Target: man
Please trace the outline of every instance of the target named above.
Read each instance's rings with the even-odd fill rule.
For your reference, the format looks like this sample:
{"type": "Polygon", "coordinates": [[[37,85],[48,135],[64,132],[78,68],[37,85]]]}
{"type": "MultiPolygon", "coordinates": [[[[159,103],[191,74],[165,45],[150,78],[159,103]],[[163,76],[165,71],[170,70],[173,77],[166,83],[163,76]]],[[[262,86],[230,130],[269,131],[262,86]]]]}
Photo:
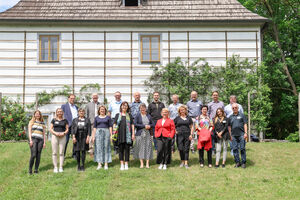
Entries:
{"type": "MultiPolygon", "coordinates": [[[[101,104],[100,103],[98,100],[99,98],[97,93],[93,93],[92,96],[92,101],[87,104],[85,109],[86,117],[90,119],[91,125],[91,130],[93,130],[94,122],[95,117],[98,115],[98,109],[101,104]]],[[[92,137],[90,137],[89,150],[89,152],[92,156],[93,152],[93,145],[91,141],[92,137]]]]}
{"type": "Polygon", "coordinates": [[[245,149],[247,134],[247,120],[244,114],[238,112],[239,109],[238,104],[234,103],[232,105],[233,114],[229,117],[228,129],[232,139],[233,150],[235,162],[235,168],[239,167],[246,168],[246,149],[245,149]],[[241,159],[242,163],[240,163],[239,151],[240,149],[241,155],[241,159]]]}
{"type": "MultiPolygon", "coordinates": [[[[191,100],[187,102],[188,111],[188,115],[192,118],[193,122],[195,123],[197,117],[201,115],[201,109],[203,104],[202,103],[199,99],[198,101],[198,95],[196,91],[192,91],[191,94],[191,100]]],[[[193,154],[194,152],[195,154],[194,144],[194,139],[191,140],[190,148],[193,154]]],[[[197,133],[196,135],[195,133],[193,137],[197,137],[197,133]]]]}
{"type": "MultiPolygon", "coordinates": [[[[118,90],[116,93],[115,91],[114,98],[115,96],[115,101],[112,101],[109,105],[108,111],[108,115],[111,117],[112,121],[112,125],[113,125],[116,114],[118,114],[120,111],[120,106],[122,102],[121,98],[121,94],[118,90]]],[[[116,155],[118,152],[118,146],[114,140],[113,144],[114,146],[114,151],[116,155]]]]}
{"type": "MultiPolygon", "coordinates": [[[[210,119],[214,120],[216,113],[216,112],[218,108],[222,108],[224,111],[224,104],[223,102],[218,100],[219,96],[219,95],[218,91],[213,91],[212,93],[212,97],[213,101],[209,103],[208,104],[208,114],[210,118],[210,119]]],[[[213,135],[212,137],[212,149],[213,155],[214,155],[216,151],[215,146],[215,141],[213,135]]]]}
{"type": "Polygon", "coordinates": [[[139,92],[135,92],[133,96],[134,98],[134,103],[133,101],[130,105],[131,116],[132,114],[133,119],[137,117],[136,116],[140,113],[139,108],[140,104],[143,103],[140,99],[141,96],[139,92]]]}
{"type": "MultiPolygon", "coordinates": [[[[68,97],[68,103],[62,105],[61,107],[64,112],[64,118],[67,119],[69,127],[69,130],[66,136],[66,143],[65,147],[64,156],[66,155],[67,148],[69,140],[69,139],[71,132],[71,128],[73,119],[75,119],[78,115],[78,107],[74,104],[75,100],[75,96],[74,94],[70,94],[68,97]]],[[[73,150],[72,157],[75,157],[75,153],[73,150]]]]}
{"type": "MultiPolygon", "coordinates": [[[[178,115],[178,108],[183,104],[181,104],[177,101],[179,101],[179,96],[177,94],[173,94],[175,95],[172,95],[172,101],[173,103],[169,105],[168,110],[169,108],[170,119],[174,120],[178,115]]],[[[175,152],[175,148],[176,134],[175,134],[174,138],[172,140],[172,150],[173,154],[175,152]]]]}
{"type": "MultiPolygon", "coordinates": [[[[148,109],[148,114],[151,115],[153,121],[156,126],[157,121],[162,118],[161,113],[162,109],[166,107],[165,106],[162,102],[159,101],[160,96],[159,92],[154,92],[153,95],[153,102],[149,104],[148,109]]],[[[157,142],[155,137],[153,137],[154,145],[155,146],[155,150],[157,150],[157,142]]],[[[155,134],[154,132],[155,128],[153,128],[153,132],[155,136],[155,134]]]]}
{"type": "MultiPolygon", "coordinates": [[[[232,105],[233,103],[237,103],[237,99],[235,95],[231,95],[230,98],[230,105],[229,103],[226,107],[225,105],[224,111],[226,115],[227,119],[228,118],[233,114],[232,105]]],[[[239,108],[238,112],[243,114],[244,112],[242,106],[239,104],[237,104],[239,108]]],[[[233,156],[233,152],[232,143],[233,142],[229,141],[231,151],[231,155],[233,156]]]]}

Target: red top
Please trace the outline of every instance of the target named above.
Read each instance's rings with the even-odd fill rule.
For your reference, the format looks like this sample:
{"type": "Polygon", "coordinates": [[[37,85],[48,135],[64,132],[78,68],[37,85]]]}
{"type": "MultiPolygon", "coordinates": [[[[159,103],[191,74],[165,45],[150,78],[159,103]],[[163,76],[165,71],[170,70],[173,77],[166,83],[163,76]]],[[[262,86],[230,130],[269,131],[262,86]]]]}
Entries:
{"type": "Polygon", "coordinates": [[[173,138],[175,134],[175,125],[173,120],[169,118],[167,118],[164,123],[164,125],[162,125],[162,121],[163,119],[158,120],[155,127],[155,137],[157,138],[161,136],[162,135],[164,137],[168,137],[173,138]]]}

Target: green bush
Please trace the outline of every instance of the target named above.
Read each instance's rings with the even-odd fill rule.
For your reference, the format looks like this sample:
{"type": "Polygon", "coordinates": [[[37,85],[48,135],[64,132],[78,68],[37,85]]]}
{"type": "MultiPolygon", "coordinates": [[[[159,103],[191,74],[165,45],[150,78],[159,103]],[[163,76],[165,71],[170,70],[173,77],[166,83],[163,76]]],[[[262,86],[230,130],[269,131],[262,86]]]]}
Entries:
{"type": "Polygon", "coordinates": [[[299,142],[299,132],[294,132],[296,133],[292,133],[287,137],[285,139],[291,142],[299,142]]]}

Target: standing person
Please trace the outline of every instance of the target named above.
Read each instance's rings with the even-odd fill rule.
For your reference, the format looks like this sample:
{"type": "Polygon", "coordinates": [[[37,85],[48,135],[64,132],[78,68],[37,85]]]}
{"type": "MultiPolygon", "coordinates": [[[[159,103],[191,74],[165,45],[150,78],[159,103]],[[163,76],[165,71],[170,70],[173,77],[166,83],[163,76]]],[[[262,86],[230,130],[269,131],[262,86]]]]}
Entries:
{"type": "Polygon", "coordinates": [[[180,168],[181,167],[185,167],[186,169],[189,168],[188,164],[189,156],[190,142],[192,139],[193,131],[194,133],[193,127],[193,123],[192,118],[188,116],[188,111],[187,106],[183,105],[182,105],[178,108],[178,112],[179,116],[177,116],[174,120],[175,125],[176,129],[177,140],[177,144],[181,160],[180,168]]]}
{"type": "Polygon", "coordinates": [[[117,143],[119,150],[119,155],[120,163],[121,165],[120,170],[128,170],[128,165],[130,154],[130,147],[135,139],[134,132],[134,126],[133,119],[130,113],[130,111],[129,104],[125,101],[121,103],[120,109],[118,114],[116,114],[114,122],[114,131],[117,131],[117,143]],[[124,156],[125,158],[125,163],[124,160],[124,156]]]}
{"type": "Polygon", "coordinates": [[[213,122],[208,115],[208,107],[207,105],[203,105],[202,108],[202,114],[197,118],[196,125],[196,129],[198,132],[198,137],[199,135],[198,141],[198,145],[200,166],[203,167],[204,167],[204,150],[206,150],[207,151],[208,165],[210,169],[212,166],[212,136],[211,138],[213,127],[213,122]]]}
{"type": "Polygon", "coordinates": [[[161,113],[162,117],[161,119],[157,121],[155,128],[155,136],[157,140],[157,147],[158,145],[157,154],[157,161],[156,161],[159,165],[158,169],[162,170],[160,169],[166,170],[167,168],[167,164],[170,164],[171,160],[171,152],[172,138],[174,137],[175,133],[175,126],[174,121],[169,118],[169,112],[167,108],[163,108],[161,113]]]}
{"type": "Polygon", "coordinates": [[[228,129],[232,137],[232,143],[234,156],[235,162],[235,166],[236,168],[241,166],[242,168],[246,168],[246,150],[245,145],[246,147],[247,130],[247,120],[244,114],[238,112],[239,108],[237,104],[233,102],[232,107],[233,113],[229,118],[229,120],[228,129]],[[239,151],[239,149],[241,153],[241,157],[242,165],[240,162],[239,151]]]}
{"type": "MultiPolygon", "coordinates": [[[[68,123],[69,131],[66,136],[66,141],[64,153],[64,157],[66,154],[67,148],[69,140],[69,139],[71,132],[72,121],[77,117],[78,117],[78,108],[75,104],[75,96],[74,94],[70,94],[68,97],[68,103],[62,105],[61,108],[63,111],[64,115],[64,119],[66,119],[68,123]]],[[[76,156],[75,152],[73,147],[72,156],[74,159],[76,156]]]]}
{"type": "Polygon", "coordinates": [[[28,125],[28,132],[29,142],[31,153],[31,155],[29,165],[29,174],[32,174],[32,168],[35,161],[35,168],[34,173],[38,173],[42,149],[46,147],[46,143],[45,130],[46,129],[44,121],[41,112],[38,110],[36,110],[33,115],[28,125]]]}
{"type": "MultiPolygon", "coordinates": [[[[239,110],[238,109],[239,113],[243,114],[244,112],[242,107],[239,103],[238,105],[237,100],[237,99],[235,95],[231,95],[230,98],[230,103],[226,106],[225,106],[224,110],[226,114],[227,119],[228,118],[233,114],[232,105],[233,103],[237,103],[239,110]]],[[[232,141],[230,140],[229,142],[231,151],[231,155],[233,155],[232,141]]]]}
{"type": "Polygon", "coordinates": [[[138,115],[140,111],[139,106],[143,103],[140,99],[141,96],[139,92],[135,92],[134,95],[134,103],[133,101],[130,105],[131,116],[132,114],[133,119],[135,119],[138,115]]]}
{"type": "MultiPolygon", "coordinates": [[[[153,92],[153,102],[149,104],[148,109],[148,113],[152,118],[153,122],[154,120],[154,125],[156,125],[157,121],[162,118],[161,113],[162,109],[166,107],[165,106],[162,102],[159,101],[160,96],[159,92],[153,92]]],[[[155,137],[153,138],[155,150],[157,151],[157,141],[155,137]]],[[[153,132],[155,132],[155,128],[154,127],[153,132]]]]}
{"type": "Polygon", "coordinates": [[[56,109],[56,114],[55,118],[51,121],[50,127],[50,131],[52,134],[51,142],[52,144],[52,156],[54,168],[54,173],[63,172],[64,153],[66,142],[66,136],[69,131],[69,128],[68,121],[63,117],[64,115],[63,109],[60,108],[56,109]],[[59,151],[60,163],[59,169],[58,171],[57,164],[57,154],[59,151]]]}
{"type": "MultiPolygon", "coordinates": [[[[98,109],[100,105],[101,105],[99,101],[98,102],[99,97],[97,93],[93,93],[92,96],[92,101],[87,104],[85,108],[85,112],[88,119],[90,120],[91,124],[91,130],[93,130],[94,124],[94,120],[97,115],[98,117],[98,109]]],[[[90,136],[89,147],[89,152],[91,156],[93,153],[93,143],[91,141],[92,136],[91,138],[90,136]]]]}
{"type": "MultiPolygon", "coordinates": [[[[187,105],[188,109],[188,114],[192,119],[195,126],[195,124],[196,118],[201,115],[201,109],[203,104],[202,103],[199,99],[198,101],[198,95],[196,91],[192,91],[191,93],[191,97],[190,101],[188,101],[186,105],[187,105]]],[[[193,139],[191,141],[190,148],[193,154],[194,152],[195,154],[194,143],[194,137],[196,137],[196,134],[193,134],[193,139]]]]}
{"type": "Polygon", "coordinates": [[[107,110],[105,106],[101,105],[98,110],[98,116],[95,118],[93,132],[92,137],[92,141],[95,145],[94,157],[94,161],[98,163],[97,171],[98,170],[102,168],[102,164],[104,163],[104,169],[107,170],[108,168],[108,163],[112,163],[111,153],[111,149],[110,142],[112,138],[112,124],[110,116],[107,116],[107,110]]]}
{"type": "Polygon", "coordinates": [[[146,168],[149,168],[149,160],[154,158],[153,157],[152,140],[151,133],[153,129],[154,125],[154,123],[150,115],[146,113],[147,108],[145,104],[143,102],[140,106],[140,110],[139,114],[135,117],[134,122],[136,130],[136,132],[135,137],[136,141],[134,149],[134,158],[136,159],[140,159],[140,168],[144,168],[144,160],[146,160],[146,168]]]}
{"type": "MultiPolygon", "coordinates": [[[[116,115],[117,114],[120,112],[120,106],[122,102],[121,95],[122,94],[118,91],[114,93],[115,100],[110,103],[108,109],[108,116],[110,116],[112,120],[112,123],[114,122],[116,115]]],[[[113,143],[114,147],[114,151],[116,155],[117,154],[119,149],[118,148],[118,143],[117,145],[115,141],[113,143]]],[[[112,126],[114,124],[110,125],[112,126]]]]}
{"type": "Polygon", "coordinates": [[[231,138],[231,137],[228,131],[228,119],[227,119],[223,109],[222,108],[218,108],[216,112],[216,116],[214,120],[214,128],[216,144],[216,162],[215,167],[217,168],[219,167],[219,163],[222,145],[223,147],[223,157],[222,168],[225,168],[226,159],[227,155],[227,150],[228,142],[231,138]]]}
{"type": "Polygon", "coordinates": [[[81,108],[78,111],[79,116],[73,120],[72,125],[72,134],[73,138],[74,150],[76,154],[77,162],[78,166],[77,170],[80,171],[85,171],[85,165],[86,151],[89,150],[89,144],[91,133],[91,124],[89,119],[85,117],[85,110],[81,108]],[[81,161],[81,166],[80,163],[80,159],[81,161]]]}
{"type": "MultiPolygon", "coordinates": [[[[173,94],[175,95],[172,95],[172,101],[173,103],[169,105],[168,109],[170,113],[170,119],[174,120],[178,115],[178,109],[182,104],[179,103],[179,96],[177,94],[173,94]]],[[[175,133],[175,135],[172,141],[172,151],[174,154],[175,150],[175,143],[177,135],[175,133]]]]}

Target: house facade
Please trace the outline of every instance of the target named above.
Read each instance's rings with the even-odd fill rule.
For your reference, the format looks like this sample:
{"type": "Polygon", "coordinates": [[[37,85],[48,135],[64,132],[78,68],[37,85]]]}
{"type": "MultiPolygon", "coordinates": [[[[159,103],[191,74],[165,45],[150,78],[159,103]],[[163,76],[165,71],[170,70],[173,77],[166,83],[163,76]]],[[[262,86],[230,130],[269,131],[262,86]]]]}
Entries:
{"type": "MultiPolygon", "coordinates": [[[[76,94],[82,86],[89,83],[97,83],[101,85],[102,99],[106,98],[111,102],[115,91],[121,91],[123,100],[133,102],[132,94],[138,90],[141,94],[144,102],[147,98],[143,83],[152,73],[150,66],[154,64],[165,65],[180,56],[186,62],[191,63],[200,58],[204,58],[213,66],[225,65],[226,59],[236,54],[244,58],[261,61],[262,29],[269,20],[251,12],[245,8],[237,0],[170,0],[166,1],[156,0],[83,0],[21,0],[16,6],[0,14],[0,91],[5,96],[15,97],[20,96],[25,105],[34,102],[36,93],[43,90],[49,91],[62,88],[63,85],[70,85],[76,94]]],[[[47,107],[44,112],[53,111],[53,107],[47,107]]],[[[62,105],[62,101],[58,100],[55,104],[57,106],[62,105]]]]}

